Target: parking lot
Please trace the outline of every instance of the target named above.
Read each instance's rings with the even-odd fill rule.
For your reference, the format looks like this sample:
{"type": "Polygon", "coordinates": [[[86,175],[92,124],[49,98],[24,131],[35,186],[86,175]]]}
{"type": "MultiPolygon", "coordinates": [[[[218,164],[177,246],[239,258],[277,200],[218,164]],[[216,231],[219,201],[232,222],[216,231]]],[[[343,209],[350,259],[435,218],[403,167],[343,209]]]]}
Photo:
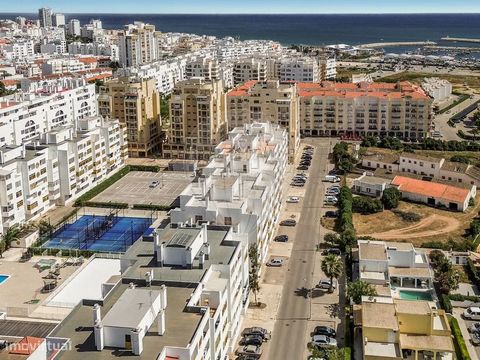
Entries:
{"type": "Polygon", "coordinates": [[[168,171],[156,173],[148,172],[133,171],[128,174],[91,200],[95,202],[111,202],[128,203],[129,205],[138,204],[149,204],[170,206],[184,189],[194,178],[191,172],[178,172],[168,171]],[[153,181],[158,181],[157,187],[150,187],[153,181]]]}
{"type": "Polygon", "coordinates": [[[476,360],[480,359],[480,346],[474,346],[471,341],[471,337],[468,328],[473,324],[479,321],[473,321],[467,320],[462,317],[462,314],[465,309],[456,307],[453,310],[453,315],[457,320],[468,350],[470,355],[472,359],[476,359],[476,360]]]}

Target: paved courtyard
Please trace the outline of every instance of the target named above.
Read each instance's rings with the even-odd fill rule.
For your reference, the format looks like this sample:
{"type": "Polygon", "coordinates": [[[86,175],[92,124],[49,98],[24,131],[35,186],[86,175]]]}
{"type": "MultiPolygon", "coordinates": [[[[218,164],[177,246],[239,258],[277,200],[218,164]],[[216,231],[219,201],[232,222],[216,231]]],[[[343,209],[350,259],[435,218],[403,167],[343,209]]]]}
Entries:
{"type": "Polygon", "coordinates": [[[138,204],[149,204],[170,206],[184,189],[194,178],[191,172],[178,172],[168,171],[156,173],[148,172],[133,171],[128,174],[91,200],[95,202],[111,202],[128,203],[129,205],[138,204]],[[154,181],[158,181],[159,185],[151,189],[150,184],[154,181]]]}

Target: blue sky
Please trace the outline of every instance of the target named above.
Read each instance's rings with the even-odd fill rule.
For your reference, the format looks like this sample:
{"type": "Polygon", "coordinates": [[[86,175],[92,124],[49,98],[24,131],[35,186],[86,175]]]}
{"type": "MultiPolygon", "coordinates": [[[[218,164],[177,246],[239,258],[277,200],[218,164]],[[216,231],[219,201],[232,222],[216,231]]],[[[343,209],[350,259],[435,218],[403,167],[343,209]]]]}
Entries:
{"type": "Polygon", "coordinates": [[[77,12],[90,13],[234,13],[406,13],[415,13],[448,12],[465,13],[480,12],[480,0],[339,0],[335,1],[329,0],[243,0],[236,1],[228,0],[20,0],[14,1],[0,0],[0,12],[35,12],[37,8],[44,6],[50,7],[59,12],[73,13],[77,12]]]}

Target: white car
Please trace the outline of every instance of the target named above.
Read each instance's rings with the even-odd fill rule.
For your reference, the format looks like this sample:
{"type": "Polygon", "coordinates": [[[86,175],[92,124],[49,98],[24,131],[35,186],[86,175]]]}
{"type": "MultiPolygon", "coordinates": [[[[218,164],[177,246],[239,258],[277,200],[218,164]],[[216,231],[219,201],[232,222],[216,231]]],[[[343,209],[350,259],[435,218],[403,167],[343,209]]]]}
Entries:
{"type": "Polygon", "coordinates": [[[300,199],[301,198],[294,196],[290,196],[292,197],[288,197],[286,201],[288,203],[299,203],[300,199]]]}
{"type": "Polygon", "coordinates": [[[159,181],[152,181],[152,182],[149,187],[151,188],[155,188],[156,187],[159,185],[159,181]]]}
{"type": "Polygon", "coordinates": [[[337,346],[337,341],[333,338],[323,335],[316,335],[312,337],[312,341],[311,344],[316,347],[323,348],[336,348],[337,346]]]}
{"type": "Polygon", "coordinates": [[[323,289],[336,289],[337,285],[337,282],[334,278],[333,283],[328,279],[321,279],[317,285],[318,288],[323,289]]]}
{"type": "Polygon", "coordinates": [[[327,203],[331,203],[336,204],[338,201],[337,197],[331,195],[327,195],[325,198],[325,202],[327,203]]]}
{"type": "Polygon", "coordinates": [[[277,258],[272,258],[267,264],[267,266],[276,267],[281,267],[283,264],[283,259],[277,258]]]}

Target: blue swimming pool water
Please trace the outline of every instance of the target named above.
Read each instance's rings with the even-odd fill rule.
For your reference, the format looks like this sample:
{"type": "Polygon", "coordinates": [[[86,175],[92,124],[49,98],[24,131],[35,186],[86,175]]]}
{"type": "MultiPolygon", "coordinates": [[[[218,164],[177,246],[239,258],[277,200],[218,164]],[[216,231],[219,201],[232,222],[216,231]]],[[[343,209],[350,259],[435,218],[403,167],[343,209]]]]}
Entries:
{"type": "Polygon", "coordinates": [[[1,284],[7,281],[10,276],[8,275],[0,275],[0,284],[1,284]]]}
{"type": "Polygon", "coordinates": [[[87,250],[103,252],[124,252],[139,238],[145,233],[151,224],[151,218],[121,217],[117,217],[109,223],[106,216],[83,215],[77,219],[74,223],[66,224],[57,230],[53,235],[51,239],[44,243],[42,247],[46,248],[87,250]]]}
{"type": "Polygon", "coordinates": [[[399,295],[401,299],[412,300],[424,300],[431,301],[432,299],[431,293],[426,291],[417,291],[403,290],[399,290],[399,295]]]}

